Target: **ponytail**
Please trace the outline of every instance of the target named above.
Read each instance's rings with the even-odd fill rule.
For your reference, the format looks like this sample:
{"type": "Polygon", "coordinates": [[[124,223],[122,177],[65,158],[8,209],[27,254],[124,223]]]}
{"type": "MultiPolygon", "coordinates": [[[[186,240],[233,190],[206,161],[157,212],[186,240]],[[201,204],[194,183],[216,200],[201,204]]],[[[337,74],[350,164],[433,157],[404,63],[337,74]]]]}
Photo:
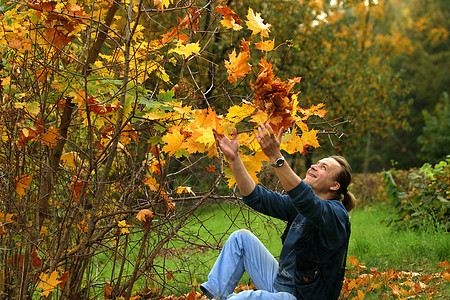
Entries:
{"type": "Polygon", "coordinates": [[[356,200],[354,196],[351,192],[347,191],[344,195],[343,193],[343,198],[341,201],[345,208],[346,208],[347,212],[349,212],[354,208],[356,204],[356,200]]]}
{"type": "Polygon", "coordinates": [[[347,189],[351,182],[352,176],[351,172],[352,172],[351,168],[349,164],[345,158],[341,156],[330,156],[334,159],[342,166],[340,173],[339,171],[335,176],[335,180],[340,184],[340,188],[337,192],[338,194],[343,196],[343,199],[340,199],[342,203],[348,212],[354,208],[356,204],[356,200],[353,194],[347,189]]]}

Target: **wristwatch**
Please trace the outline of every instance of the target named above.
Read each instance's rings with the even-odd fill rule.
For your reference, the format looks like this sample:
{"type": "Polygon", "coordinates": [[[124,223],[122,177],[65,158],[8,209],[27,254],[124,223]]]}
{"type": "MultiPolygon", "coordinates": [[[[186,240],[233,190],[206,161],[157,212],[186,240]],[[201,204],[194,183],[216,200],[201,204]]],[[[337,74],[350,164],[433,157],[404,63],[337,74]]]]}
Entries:
{"type": "Polygon", "coordinates": [[[275,167],[279,167],[283,166],[284,162],[285,164],[285,159],[282,155],[282,157],[278,158],[276,161],[271,163],[272,166],[275,167]]]}

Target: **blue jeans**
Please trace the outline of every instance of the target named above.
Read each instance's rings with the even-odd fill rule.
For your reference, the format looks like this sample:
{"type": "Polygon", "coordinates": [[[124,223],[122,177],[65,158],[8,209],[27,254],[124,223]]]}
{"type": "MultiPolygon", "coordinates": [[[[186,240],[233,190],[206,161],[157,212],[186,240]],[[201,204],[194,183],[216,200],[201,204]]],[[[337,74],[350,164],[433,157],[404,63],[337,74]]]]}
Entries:
{"type": "Polygon", "coordinates": [[[208,277],[208,281],[202,284],[201,288],[203,292],[211,300],[213,296],[220,300],[228,299],[233,300],[245,299],[250,300],[296,300],[295,296],[286,292],[279,292],[274,289],[274,282],[278,269],[278,263],[271,253],[269,252],[257,237],[247,230],[238,230],[230,235],[223,248],[208,277]],[[241,292],[237,294],[232,294],[243,274],[245,270],[248,273],[257,290],[250,290],[241,292]]]}

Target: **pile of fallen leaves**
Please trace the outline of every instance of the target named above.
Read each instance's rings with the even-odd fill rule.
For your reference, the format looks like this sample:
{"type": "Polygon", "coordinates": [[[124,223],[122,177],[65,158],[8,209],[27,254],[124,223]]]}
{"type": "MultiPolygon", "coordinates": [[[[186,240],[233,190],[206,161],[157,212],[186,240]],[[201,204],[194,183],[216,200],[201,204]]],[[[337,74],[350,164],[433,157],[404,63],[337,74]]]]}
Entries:
{"type": "Polygon", "coordinates": [[[347,299],[358,300],[363,299],[370,294],[375,294],[379,296],[379,299],[410,299],[422,297],[437,299],[445,299],[443,285],[450,281],[450,265],[447,260],[437,265],[443,270],[433,274],[427,274],[409,271],[399,271],[392,269],[382,272],[377,268],[367,268],[364,263],[360,263],[353,255],[347,259],[347,273],[341,294],[341,299],[347,299]]]}
{"type": "MultiPolygon", "coordinates": [[[[443,270],[433,274],[427,274],[409,271],[398,271],[391,269],[381,272],[376,268],[367,268],[364,263],[359,262],[353,255],[347,259],[347,273],[341,293],[340,299],[362,300],[369,296],[373,299],[374,295],[380,299],[409,299],[420,298],[445,299],[445,290],[444,285],[450,281],[450,263],[446,260],[443,262],[439,263],[439,268],[443,270]]],[[[171,295],[152,299],[156,300],[208,300],[206,296],[196,291],[192,291],[188,294],[177,296],[171,295]]],[[[235,291],[237,293],[244,290],[255,289],[254,285],[239,285],[235,291]]],[[[136,298],[140,300],[145,298],[136,298]]]]}

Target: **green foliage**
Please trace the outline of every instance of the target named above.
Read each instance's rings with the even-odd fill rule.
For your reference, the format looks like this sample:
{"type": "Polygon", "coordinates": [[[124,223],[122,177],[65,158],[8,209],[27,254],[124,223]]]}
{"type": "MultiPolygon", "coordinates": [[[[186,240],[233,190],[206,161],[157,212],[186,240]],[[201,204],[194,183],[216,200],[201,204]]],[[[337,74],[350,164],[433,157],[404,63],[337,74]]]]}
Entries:
{"type": "Polygon", "coordinates": [[[442,229],[450,231],[449,213],[450,207],[450,155],[447,159],[433,166],[428,163],[425,164],[418,170],[413,169],[408,171],[398,170],[387,171],[383,180],[385,184],[389,201],[397,210],[398,219],[387,218],[388,225],[393,224],[396,229],[405,228],[427,228],[433,230],[438,230],[442,229]]]}

